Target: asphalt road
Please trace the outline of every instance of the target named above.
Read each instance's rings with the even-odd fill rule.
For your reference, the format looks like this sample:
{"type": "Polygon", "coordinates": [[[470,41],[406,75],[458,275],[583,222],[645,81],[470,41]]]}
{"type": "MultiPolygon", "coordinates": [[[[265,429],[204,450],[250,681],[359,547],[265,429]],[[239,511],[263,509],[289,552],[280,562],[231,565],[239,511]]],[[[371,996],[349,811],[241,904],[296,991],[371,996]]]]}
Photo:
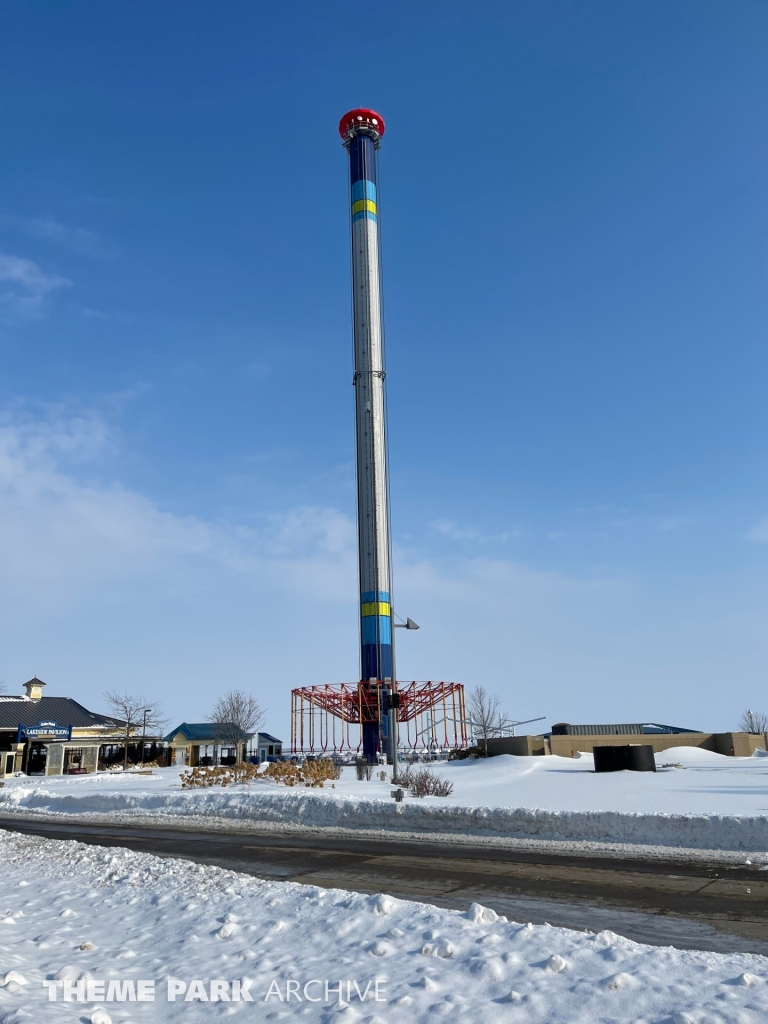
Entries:
{"type": "Polygon", "coordinates": [[[768,955],[768,873],[748,865],[733,867],[660,861],[612,859],[451,845],[422,840],[322,835],[316,831],[222,832],[133,825],[74,823],[25,818],[0,818],[0,828],[57,839],[73,839],[104,846],[120,846],[161,856],[178,857],[271,879],[370,892],[387,892],[395,896],[463,910],[475,900],[514,920],[598,931],[606,928],[645,943],[725,952],[752,952],[768,955]]]}

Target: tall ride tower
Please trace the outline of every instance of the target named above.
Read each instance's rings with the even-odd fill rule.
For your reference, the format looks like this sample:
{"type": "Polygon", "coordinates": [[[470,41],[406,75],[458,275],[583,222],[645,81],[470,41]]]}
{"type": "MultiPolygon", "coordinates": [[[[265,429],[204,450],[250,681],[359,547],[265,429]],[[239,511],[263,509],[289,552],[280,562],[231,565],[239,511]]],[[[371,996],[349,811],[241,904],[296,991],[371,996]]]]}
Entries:
{"type": "MultiPolygon", "coordinates": [[[[380,755],[387,755],[397,776],[398,734],[404,749],[418,756],[431,756],[469,745],[463,685],[451,682],[415,681],[397,683],[395,669],[385,418],[383,338],[378,220],[377,150],[385,129],[382,117],[370,109],[355,109],[342,117],[339,128],[350,162],[350,182],[357,473],[360,612],[360,682],[307,685],[292,690],[291,749],[293,753],[357,755],[374,764],[380,755]]],[[[407,629],[420,628],[409,618],[402,626],[407,629]]]]}
{"type": "Polygon", "coordinates": [[[395,716],[391,711],[394,677],[394,635],[391,598],[391,572],[384,386],[385,379],[379,246],[377,152],[385,127],[382,117],[370,109],[356,109],[344,115],[338,128],[349,156],[350,178],[355,396],[360,604],[361,682],[376,692],[381,705],[377,721],[363,725],[363,755],[372,762],[378,749],[393,754],[391,742],[395,729],[395,716]]]}

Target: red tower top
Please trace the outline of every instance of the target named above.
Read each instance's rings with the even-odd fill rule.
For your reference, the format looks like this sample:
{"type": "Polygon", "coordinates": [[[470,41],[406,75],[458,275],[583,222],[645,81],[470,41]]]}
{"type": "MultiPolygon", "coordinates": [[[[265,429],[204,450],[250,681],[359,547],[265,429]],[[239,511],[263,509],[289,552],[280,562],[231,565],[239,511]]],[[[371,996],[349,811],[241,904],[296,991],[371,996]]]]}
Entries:
{"type": "Polygon", "coordinates": [[[343,140],[349,131],[357,126],[375,131],[379,137],[383,136],[385,129],[385,124],[382,116],[370,109],[364,108],[359,108],[346,113],[341,119],[339,126],[339,132],[343,140]]]}

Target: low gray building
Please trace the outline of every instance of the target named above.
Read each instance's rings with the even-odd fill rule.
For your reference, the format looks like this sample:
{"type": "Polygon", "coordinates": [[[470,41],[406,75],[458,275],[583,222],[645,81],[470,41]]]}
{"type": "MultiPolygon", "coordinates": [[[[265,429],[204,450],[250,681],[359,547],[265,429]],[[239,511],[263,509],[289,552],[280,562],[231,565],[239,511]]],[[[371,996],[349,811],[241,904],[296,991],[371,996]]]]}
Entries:
{"type": "MultiPolygon", "coordinates": [[[[753,734],[729,732],[708,733],[655,723],[641,723],[574,725],[567,723],[556,723],[550,733],[533,736],[529,735],[488,738],[487,743],[487,755],[492,756],[507,754],[523,756],[538,755],[555,755],[571,757],[578,753],[591,753],[595,746],[613,745],[630,742],[652,746],[656,753],[679,746],[701,747],[724,755],[748,757],[758,748],[768,749],[768,734],[753,734]]],[[[481,741],[481,746],[486,747],[485,741],[481,741]]]]}

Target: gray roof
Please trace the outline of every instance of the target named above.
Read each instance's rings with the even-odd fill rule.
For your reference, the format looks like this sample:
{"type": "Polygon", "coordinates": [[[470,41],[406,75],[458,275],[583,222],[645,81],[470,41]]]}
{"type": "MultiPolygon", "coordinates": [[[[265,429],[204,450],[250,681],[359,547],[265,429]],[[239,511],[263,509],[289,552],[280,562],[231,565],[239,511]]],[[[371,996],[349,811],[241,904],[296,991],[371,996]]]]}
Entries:
{"type": "Polygon", "coordinates": [[[275,737],[270,734],[263,732],[258,732],[258,738],[259,742],[266,741],[267,743],[278,744],[282,744],[282,740],[275,737]]]}
{"type": "MultiPolygon", "coordinates": [[[[180,731],[189,742],[219,743],[231,741],[235,735],[234,731],[236,727],[230,723],[188,723],[184,722],[166,735],[165,741],[170,742],[180,731]]],[[[238,738],[242,740],[250,739],[254,734],[237,730],[238,738]]]]}
{"type": "Polygon", "coordinates": [[[701,731],[655,723],[640,723],[576,725],[568,723],[557,723],[552,725],[552,735],[588,736],[595,735],[632,735],[655,734],[685,734],[701,731]]]}
{"type": "Polygon", "coordinates": [[[54,721],[63,726],[102,728],[114,728],[120,724],[116,719],[90,712],[74,699],[63,697],[42,697],[36,701],[24,697],[0,696],[0,729],[17,729],[19,725],[33,726],[42,721],[54,721]]]}

